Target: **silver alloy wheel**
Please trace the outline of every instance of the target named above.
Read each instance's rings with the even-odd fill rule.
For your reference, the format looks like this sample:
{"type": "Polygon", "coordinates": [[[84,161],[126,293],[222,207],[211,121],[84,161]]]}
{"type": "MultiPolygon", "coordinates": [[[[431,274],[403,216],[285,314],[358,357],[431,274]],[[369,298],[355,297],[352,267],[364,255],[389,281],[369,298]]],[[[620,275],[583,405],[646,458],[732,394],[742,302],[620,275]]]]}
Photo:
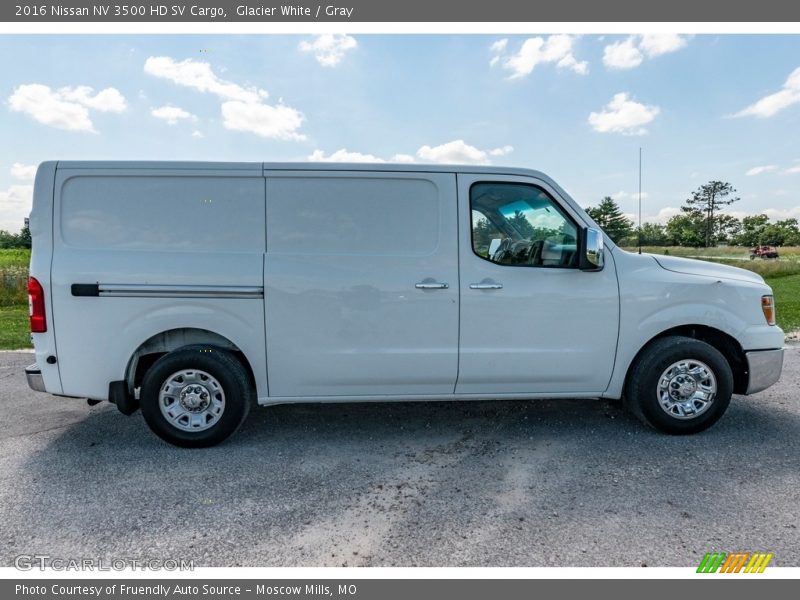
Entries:
{"type": "Polygon", "coordinates": [[[225,408],[225,396],[223,388],[216,378],[201,370],[193,369],[184,369],[170,375],[164,382],[159,393],[159,407],[162,414],[172,426],[187,432],[198,432],[206,430],[214,426],[220,420],[225,408]]]}
{"type": "Polygon", "coordinates": [[[714,401],[717,391],[717,383],[716,378],[711,368],[703,362],[693,359],[683,359],[672,364],[663,372],[659,379],[657,392],[659,404],[664,411],[672,417],[683,420],[693,419],[707,411],[714,401]]]}

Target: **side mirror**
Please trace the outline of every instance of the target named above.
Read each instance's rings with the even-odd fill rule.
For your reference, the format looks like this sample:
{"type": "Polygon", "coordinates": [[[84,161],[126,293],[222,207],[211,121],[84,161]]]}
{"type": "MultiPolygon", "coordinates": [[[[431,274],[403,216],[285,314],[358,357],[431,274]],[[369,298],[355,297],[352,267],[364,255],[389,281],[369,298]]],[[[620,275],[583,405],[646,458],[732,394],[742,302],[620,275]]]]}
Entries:
{"type": "Polygon", "coordinates": [[[602,232],[597,229],[587,227],[581,229],[579,249],[579,269],[586,271],[598,271],[603,269],[604,263],[604,240],[602,232]]]}

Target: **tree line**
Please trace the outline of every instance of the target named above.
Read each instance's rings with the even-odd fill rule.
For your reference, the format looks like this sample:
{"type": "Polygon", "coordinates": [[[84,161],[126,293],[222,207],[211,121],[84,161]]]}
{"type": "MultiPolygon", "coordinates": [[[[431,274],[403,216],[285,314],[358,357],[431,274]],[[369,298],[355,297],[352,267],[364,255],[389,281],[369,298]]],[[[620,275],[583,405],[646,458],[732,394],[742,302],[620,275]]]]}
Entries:
{"type": "Polygon", "coordinates": [[[20,232],[15,234],[4,230],[0,230],[0,249],[15,248],[31,248],[31,235],[27,223],[20,232]]]}
{"type": "Polygon", "coordinates": [[[587,208],[588,213],[613,241],[622,246],[635,246],[640,243],[645,246],[672,246],[711,247],[721,244],[744,246],[766,245],[775,246],[800,246],[800,226],[795,218],[773,221],[765,214],[751,215],[739,219],[721,211],[739,200],[734,187],[728,182],[710,181],[696,189],[681,207],[681,213],[671,217],[665,225],[654,223],[643,223],[640,230],[622,211],[614,199],[607,196],[596,206],[587,208]]]}

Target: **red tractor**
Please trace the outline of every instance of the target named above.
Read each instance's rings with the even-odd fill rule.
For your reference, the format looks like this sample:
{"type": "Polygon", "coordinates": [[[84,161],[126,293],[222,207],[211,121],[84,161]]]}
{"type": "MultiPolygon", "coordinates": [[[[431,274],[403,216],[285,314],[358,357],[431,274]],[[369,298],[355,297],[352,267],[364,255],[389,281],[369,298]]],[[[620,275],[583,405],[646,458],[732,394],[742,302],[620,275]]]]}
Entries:
{"type": "Polygon", "coordinates": [[[756,258],[769,259],[777,259],[779,256],[777,249],[771,246],[763,245],[759,245],[751,248],[750,253],[750,259],[753,260],[756,258]]]}

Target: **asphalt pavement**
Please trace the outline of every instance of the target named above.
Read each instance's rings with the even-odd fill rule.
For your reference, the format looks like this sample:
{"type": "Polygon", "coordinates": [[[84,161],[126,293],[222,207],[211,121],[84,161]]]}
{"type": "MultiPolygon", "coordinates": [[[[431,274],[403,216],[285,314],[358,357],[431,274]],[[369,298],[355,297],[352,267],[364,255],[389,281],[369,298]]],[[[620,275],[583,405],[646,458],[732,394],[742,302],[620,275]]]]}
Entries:
{"type": "Polygon", "coordinates": [[[242,430],[224,444],[204,451],[172,448],[149,432],[139,412],[127,418],[106,402],[90,408],[84,401],[36,393],[27,388],[23,372],[33,355],[0,352],[0,565],[12,566],[17,555],[43,554],[63,558],[191,559],[203,566],[696,566],[706,552],[773,552],[773,565],[800,567],[800,348],[788,349],[781,383],[753,397],[735,397],[725,417],[707,433],[674,438],[647,428],[613,402],[577,400],[276,406],[254,410],[242,430]]]}

